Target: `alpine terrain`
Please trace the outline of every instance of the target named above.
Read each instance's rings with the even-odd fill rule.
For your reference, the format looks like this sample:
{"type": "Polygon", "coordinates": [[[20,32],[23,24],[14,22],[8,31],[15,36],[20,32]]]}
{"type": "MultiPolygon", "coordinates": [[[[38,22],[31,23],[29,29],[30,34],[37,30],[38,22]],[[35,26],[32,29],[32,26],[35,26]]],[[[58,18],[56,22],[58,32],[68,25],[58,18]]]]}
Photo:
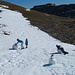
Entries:
{"type": "MultiPolygon", "coordinates": [[[[0,8],[0,75],[75,75],[75,46],[71,44],[61,42],[61,41],[54,38],[45,32],[41,30],[37,27],[32,25],[28,19],[28,18],[23,16],[21,12],[17,11],[9,10],[9,6],[3,5],[1,3],[0,8]],[[57,52],[56,44],[57,45],[61,45],[64,49],[64,50],[68,52],[70,54],[63,55],[65,54],[57,52]],[[23,42],[24,49],[19,49],[21,48],[21,44],[19,43],[17,44],[17,48],[15,49],[13,49],[13,45],[17,42],[16,38],[22,39],[24,43],[23,42]],[[25,39],[28,38],[28,48],[25,48],[25,39]],[[53,57],[51,60],[51,56],[53,53],[53,57]]],[[[24,9],[25,11],[29,13],[32,10],[26,9],[24,9]]]]}

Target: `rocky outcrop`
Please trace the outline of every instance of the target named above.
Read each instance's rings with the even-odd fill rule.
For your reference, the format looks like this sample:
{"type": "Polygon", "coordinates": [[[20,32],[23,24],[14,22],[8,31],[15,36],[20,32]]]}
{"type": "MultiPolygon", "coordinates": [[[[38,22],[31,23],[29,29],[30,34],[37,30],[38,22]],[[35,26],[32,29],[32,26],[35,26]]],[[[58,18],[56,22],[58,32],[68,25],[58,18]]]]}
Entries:
{"type": "Polygon", "coordinates": [[[70,4],[66,5],[68,4],[62,5],[52,4],[50,3],[48,4],[35,6],[32,8],[30,9],[34,10],[45,13],[50,14],[58,15],[58,16],[71,18],[75,18],[75,4],[70,4]]]}

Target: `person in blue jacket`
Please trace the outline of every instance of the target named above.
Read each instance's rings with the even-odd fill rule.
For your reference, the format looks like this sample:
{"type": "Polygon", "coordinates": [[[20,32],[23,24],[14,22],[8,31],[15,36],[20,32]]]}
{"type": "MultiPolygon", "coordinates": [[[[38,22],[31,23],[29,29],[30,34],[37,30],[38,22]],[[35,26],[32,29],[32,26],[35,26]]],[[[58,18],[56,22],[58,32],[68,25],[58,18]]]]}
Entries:
{"type": "Polygon", "coordinates": [[[28,47],[28,39],[26,37],[25,43],[27,49],[28,47]]]}
{"type": "Polygon", "coordinates": [[[24,49],[23,42],[22,40],[17,39],[17,43],[15,44],[21,43],[21,49],[24,49]]]}

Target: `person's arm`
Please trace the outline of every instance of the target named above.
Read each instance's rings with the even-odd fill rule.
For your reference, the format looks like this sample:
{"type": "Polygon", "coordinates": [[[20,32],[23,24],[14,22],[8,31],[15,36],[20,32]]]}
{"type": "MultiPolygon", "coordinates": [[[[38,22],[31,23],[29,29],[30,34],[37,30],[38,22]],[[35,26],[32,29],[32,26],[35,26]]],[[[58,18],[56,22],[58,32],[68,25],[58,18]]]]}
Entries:
{"type": "Polygon", "coordinates": [[[18,44],[20,42],[15,43],[18,44]]]}

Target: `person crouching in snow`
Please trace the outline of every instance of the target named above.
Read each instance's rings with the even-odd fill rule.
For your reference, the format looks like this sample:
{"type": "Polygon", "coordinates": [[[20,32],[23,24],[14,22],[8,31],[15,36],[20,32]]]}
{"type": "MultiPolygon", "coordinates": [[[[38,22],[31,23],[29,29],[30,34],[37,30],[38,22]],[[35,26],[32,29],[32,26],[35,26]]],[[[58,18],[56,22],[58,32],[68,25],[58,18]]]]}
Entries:
{"type": "Polygon", "coordinates": [[[56,45],[57,49],[57,52],[61,54],[62,54],[62,51],[60,49],[60,45],[56,45]]]}
{"type": "Polygon", "coordinates": [[[69,53],[67,52],[66,52],[62,46],[58,45],[56,45],[56,46],[58,50],[58,52],[60,52],[64,54],[64,55],[69,53]]]}
{"type": "Polygon", "coordinates": [[[26,37],[25,43],[27,49],[28,47],[28,39],[26,37]]]}
{"type": "Polygon", "coordinates": [[[21,49],[24,49],[23,42],[22,40],[17,39],[17,43],[15,44],[21,43],[21,49]]]}

